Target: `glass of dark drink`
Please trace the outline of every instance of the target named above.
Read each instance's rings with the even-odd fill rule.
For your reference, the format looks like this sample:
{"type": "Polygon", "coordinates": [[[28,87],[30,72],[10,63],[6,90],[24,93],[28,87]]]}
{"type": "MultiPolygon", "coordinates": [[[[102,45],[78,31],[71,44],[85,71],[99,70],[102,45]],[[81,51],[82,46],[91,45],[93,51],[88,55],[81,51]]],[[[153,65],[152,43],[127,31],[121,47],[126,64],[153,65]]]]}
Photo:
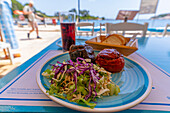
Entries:
{"type": "Polygon", "coordinates": [[[71,45],[74,44],[75,46],[75,14],[71,12],[66,12],[68,13],[60,13],[60,21],[61,29],[62,43],[63,51],[68,51],[71,45]]]}

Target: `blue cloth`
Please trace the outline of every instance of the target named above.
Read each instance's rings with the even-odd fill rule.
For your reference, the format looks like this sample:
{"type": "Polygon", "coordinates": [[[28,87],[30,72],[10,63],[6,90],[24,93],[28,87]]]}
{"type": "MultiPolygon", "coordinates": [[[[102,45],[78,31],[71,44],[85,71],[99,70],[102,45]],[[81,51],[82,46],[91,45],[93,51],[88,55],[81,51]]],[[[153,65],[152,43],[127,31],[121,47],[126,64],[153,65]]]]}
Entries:
{"type": "Polygon", "coordinates": [[[6,42],[10,44],[12,49],[17,49],[19,47],[18,44],[14,30],[13,21],[11,9],[8,3],[9,2],[3,1],[5,2],[1,2],[0,5],[0,22],[2,30],[3,31],[6,42]]]}

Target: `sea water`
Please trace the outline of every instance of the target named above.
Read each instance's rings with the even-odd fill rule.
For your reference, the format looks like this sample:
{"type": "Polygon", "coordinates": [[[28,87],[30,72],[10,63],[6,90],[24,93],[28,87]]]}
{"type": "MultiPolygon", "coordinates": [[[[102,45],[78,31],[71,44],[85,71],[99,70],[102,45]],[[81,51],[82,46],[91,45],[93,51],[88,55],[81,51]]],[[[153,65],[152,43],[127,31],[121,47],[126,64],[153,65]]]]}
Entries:
{"type": "MultiPolygon", "coordinates": [[[[161,19],[163,20],[159,19],[155,20],[143,19],[139,19],[141,20],[129,20],[127,21],[133,23],[144,24],[146,22],[149,24],[148,29],[148,31],[161,32],[163,32],[166,25],[169,24],[170,24],[170,20],[166,19],[161,19]]],[[[94,24],[95,28],[94,31],[97,32],[95,31],[100,31],[100,23],[104,24],[105,23],[114,23],[114,24],[118,23],[122,23],[124,21],[122,20],[118,20],[108,19],[106,20],[82,20],[79,22],[92,22],[96,23],[94,24]]],[[[83,28],[80,30],[89,31],[92,29],[90,28],[83,28]]],[[[105,28],[101,29],[104,30],[105,30],[105,28]]],[[[170,31],[170,28],[167,30],[170,31]]]]}
{"type": "MultiPolygon", "coordinates": [[[[151,28],[154,27],[152,28],[159,27],[164,27],[168,24],[170,24],[170,20],[168,19],[160,19],[154,20],[144,19],[141,19],[137,20],[128,20],[128,22],[136,23],[143,24],[146,22],[149,23],[149,28],[151,28]]],[[[121,23],[124,21],[122,20],[115,20],[111,19],[107,19],[105,20],[81,20],[81,22],[94,22],[95,24],[95,26],[100,26],[100,23],[121,23]]]]}

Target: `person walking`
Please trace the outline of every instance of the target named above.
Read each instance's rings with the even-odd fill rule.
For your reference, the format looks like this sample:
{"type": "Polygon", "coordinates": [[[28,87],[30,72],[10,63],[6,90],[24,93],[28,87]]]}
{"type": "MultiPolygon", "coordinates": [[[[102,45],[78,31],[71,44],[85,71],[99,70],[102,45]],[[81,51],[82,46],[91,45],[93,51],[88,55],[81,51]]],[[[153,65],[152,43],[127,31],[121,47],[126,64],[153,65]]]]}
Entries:
{"type": "Polygon", "coordinates": [[[33,8],[34,2],[32,1],[30,1],[28,6],[27,4],[23,9],[23,14],[27,16],[28,17],[28,21],[30,24],[32,28],[32,30],[29,30],[31,31],[27,34],[28,38],[29,39],[30,39],[30,35],[34,30],[35,29],[36,29],[37,39],[41,39],[41,37],[39,35],[38,25],[36,21],[36,19],[44,20],[42,19],[44,18],[42,18],[37,15],[36,15],[34,7],[33,8]]]}

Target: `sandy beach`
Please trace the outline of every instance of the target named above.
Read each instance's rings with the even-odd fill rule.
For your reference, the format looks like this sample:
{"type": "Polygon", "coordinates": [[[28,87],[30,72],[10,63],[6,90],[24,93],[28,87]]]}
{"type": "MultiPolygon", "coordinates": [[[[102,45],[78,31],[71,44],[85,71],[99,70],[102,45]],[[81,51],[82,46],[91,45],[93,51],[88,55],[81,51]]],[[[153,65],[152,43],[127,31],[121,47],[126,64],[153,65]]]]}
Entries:
{"type": "Polygon", "coordinates": [[[3,51],[0,51],[0,78],[1,78],[7,74],[9,72],[29,59],[46,47],[56,40],[61,36],[60,31],[60,25],[56,26],[48,25],[46,28],[44,25],[40,25],[42,26],[39,26],[39,35],[43,38],[41,39],[36,39],[36,33],[34,32],[30,35],[30,39],[27,38],[27,34],[31,28],[27,26],[21,27],[15,26],[15,33],[19,43],[19,49],[16,51],[12,51],[15,52],[19,52],[21,55],[21,57],[15,58],[14,61],[14,65],[10,65],[10,61],[4,59],[4,55],[3,51]]]}

